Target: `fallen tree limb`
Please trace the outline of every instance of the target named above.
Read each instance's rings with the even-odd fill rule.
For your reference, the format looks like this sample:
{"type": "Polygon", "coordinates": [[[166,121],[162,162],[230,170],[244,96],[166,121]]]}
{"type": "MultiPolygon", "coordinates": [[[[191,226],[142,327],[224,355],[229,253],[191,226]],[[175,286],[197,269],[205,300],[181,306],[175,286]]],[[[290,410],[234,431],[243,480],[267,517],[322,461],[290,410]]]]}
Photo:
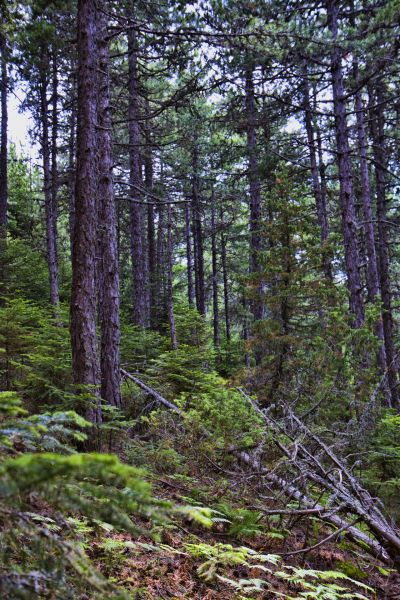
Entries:
{"type": "MultiPolygon", "coordinates": [[[[295,458],[299,452],[314,465],[321,469],[326,479],[315,473],[305,473],[306,477],[317,483],[332,494],[334,499],[339,498],[341,502],[340,506],[335,509],[330,506],[326,507],[316,502],[309,496],[280,476],[263,466],[252,456],[248,452],[231,449],[231,453],[243,464],[260,474],[268,483],[276,487],[289,499],[296,499],[303,506],[304,510],[315,514],[324,522],[335,527],[340,531],[345,531],[352,541],[386,564],[391,565],[395,564],[399,570],[399,554],[397,550],[400,546],[400,540],[380,511],[374,511],[370,504],[372,500],[367,491],[357,484],[356,502],[350,491],[340,489],[341,494],[337,494],[338,483],[343,487],[343,481],[329,477],[333,470],[327,472],[317,459],[298,441],[294,458],[289,450],[278,440],[274,439],[276,444],[288,460],[295,458]],[[353,522],[349,523],[335,512],[346,510],[353,521],[356,514],[356,521],[363,521],[369,528],[375,539],[355,526],[353,522]],[[362,499],[364,495],[368,507],[362,507],[362,499]]],[[[121,373],[123,377],[132,381],[159,403],[181,416],[184,414],[182,410],[140,379],[121,368],[121,373]]],[[[282,432],[277,423],[264,414],[244,391],[240,390],[243,395],[249,400],[258,414],[263,417],[269,428],[274,432],[282,432]]],[[[332,458],[337,470],[341,470],[343,466],[337,457],[333,455],[332,451],[324,445],[328,455],[332,458]]],[[[355,479],[347,469],[343,469],[350,477],[354,484],[355,479]]],[[[210,432],[204,430],[204,435],[211,436],[210,432]]],[[[294,460],[295,466],[302,468],[294,460]]],[[[328,536],[329,540],[335,535],[328,536]]]]}

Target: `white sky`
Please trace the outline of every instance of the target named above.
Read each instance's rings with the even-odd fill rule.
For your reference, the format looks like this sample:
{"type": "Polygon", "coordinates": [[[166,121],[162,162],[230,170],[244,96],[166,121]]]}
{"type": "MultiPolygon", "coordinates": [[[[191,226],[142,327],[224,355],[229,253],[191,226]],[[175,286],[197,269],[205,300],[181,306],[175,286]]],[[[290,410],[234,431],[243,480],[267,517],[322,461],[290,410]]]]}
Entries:
{"type": "Polygon", "coordinates": [[[17,88],[16,91],[18,98],[11,92],[8,96],[8,133],[9,141],[15,144],[18,152],[31,155],[35,152],[29,135],[29,130],[32,125],[32,120],[29,111],[19,112],[20,101],[21,100],[24,92],[17,88]]]}

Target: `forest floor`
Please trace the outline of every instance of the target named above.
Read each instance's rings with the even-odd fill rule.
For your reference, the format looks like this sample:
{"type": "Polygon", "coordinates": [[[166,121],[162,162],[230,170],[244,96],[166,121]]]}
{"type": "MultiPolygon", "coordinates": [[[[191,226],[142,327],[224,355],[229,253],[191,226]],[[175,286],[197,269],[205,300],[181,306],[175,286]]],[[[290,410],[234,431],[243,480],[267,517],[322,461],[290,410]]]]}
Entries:
{"type": "MultiPolygon", "coordinates": [[[[286,573],[296,573],[301,580],[302,569],[324,571],[340,571],[372,588],[374,593],[361,589],[347,581],[334,581],[335,584],[345,586],[352,595],[347,596],[344,591],[331,598],[357,598],[356,593],[372,599],[400,600],[400,575],[389,571],[343,538],[329,542],[307,552],[294,555],[287,554],[313,545],[333,532],[315,520],[303,516],[289,521],[278,516],[273,526],[249,535],[244,533],[230,534],[226,523],[217,519],[212,528],[206,528],[192,519],[174,520],[169,525],[160,527],[160,537],[155,541],[146,532],[149,526],[144,520],[136,521],[143,532],[137,537],[110,532],[107,536],[92,541],[90,554],[92,559],[102,572],[131,593],[133,589],[138,600],[193,599],[206,600],[294,598],[326,598],[331,596],[306,594],[303,585],[273,575],[285,565],[286,573]],[[187,549],[187,544],[196,546],[221,544],[236,548],[244,546],[259,554],[282,554],[281,560],[276,566],[266,563],[250,566],[221,561],[210,560],[200,572],[207,558],[193,556],[187,549]],[[245,593],[219,578],[218,574],[235,582],[247,580],[264,581],[263,590],[245,593]],[[205,571],[210,575],[207,581],[204,577],[205,571]]],[[[166,475],[154,476],[154,495],[178,505],[197,500],[199,505],[214,507],[225,501],[234,510],[235,503],[239,510],[259,511],[261,507],[265,509],[277,507],[273,497],[261,499],[259,489],[243,479],[244,474],[221,479],[220,473],[210,471],[206,474],[192,472],[189,477],[166,475]]],[[[307,575],[303,581],[311,581],[307,575]]]]}

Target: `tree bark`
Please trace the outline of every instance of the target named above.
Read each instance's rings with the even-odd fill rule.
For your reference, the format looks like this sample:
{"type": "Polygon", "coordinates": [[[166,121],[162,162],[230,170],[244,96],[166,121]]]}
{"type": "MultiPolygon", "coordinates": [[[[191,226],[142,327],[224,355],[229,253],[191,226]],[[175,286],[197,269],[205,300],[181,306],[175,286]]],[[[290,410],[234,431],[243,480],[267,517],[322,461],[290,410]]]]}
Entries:
{"type": "Polygon", "coordinates": [[[357,239],[357,226],[352,177],[351,159],[349,146],[343,73],[341,63],[341,50],[337,44],[339,4],[338,0],[327,0],[326,4],[329,28],[332,36],[334,46],[331,55],[331,69],[336,141],[338,158],[338,168],[340,188],[340,196],[345,256],[345,264],[347,276],[347,283],[350,299],[350,310],[353,316],[353,326],[357,328],[361,327],[364,321],[364,311],[361,280],[359,270],[360,263],[357,239]]]}
{"type": "Polygon", "coordinates": [[[194,254],[195,287],[196,297],[196,308],[201,315],[205,315],[206,310],[205,293],[204,257],[203,240],[202,215],[200,199],[200,190],[198,170],[198,149],[195,141],[192,154],[192,167],[193,171],[192,178],[192,212],[193,216],[194,254]]]}
{"type": "Polygon", "coordinates": [[[396,355],[393,338],[392,294],[391,290],[390,275],[389,243],[386,223],[387,219],[386,172],[387,159],[386,157],[384,123],[382,81],[378,81],[376,88],[376,96],[370,87],[369,94],[371,119],[371,133],[373,145],[373,155],[375,171],[378,231],[378,238],[377,249],[380,285],[383,311],[382,315],[387,367],[388,371],[388,381],[391,393],[393,407],[399,408],[398,383],[396,360],[396,355]]]}
{"type": "MultiPolygon", "coordinates": [[[[40,70],[40,108],[41,130],[41,147],[43,167],[44,194],[45,200],[46,239],[47,245],[47,257],[50,291],[50,302],[53,306],[57,306],[59,302],[58,265],[57,242],[57,223],[55,201],[53,194],[56,184],[56,180],[53,185],[52,177],[53,173],[51,162],[51,158],[54,151],[54,159],[56,162],[56,150],[50,147],[49,115],[47,94],[48,90],[48,80],[49,58],[46,50],[42,50],[40,70]]],[[[56,165],[53,167],[55,172],[57,168],[56,165]]],[[[52,142],[56,143],[53,138],[52,142]]]]}
{"type": "Polygon", "coordinates": [[[329,233],[329,228],[326,204],[326,196],[322,192],[318,167],[317,158],[316,146],[314,134],[312,114],[311,107],[307,67],[303,66],[303,92],[304,114],[309,153],[309,157],[313,190],[316,206],[318,223],[320,230],[320,238],[323,261],[323,270],[325,278],[329,281],[332,281],[332,272],[330,260],[326,253],[326,249],[329,233]]]}
{"type": "MultiPolygon", "coordinates": [[[[129,124],[130,181],[132,200],[138,200],[140,196],[141,175],[140,162],[140,128],[138,119],[139,113],[138,70],[137,66],[138,56],[138,47],[135,31],[131,28],[128,32],[129,102],[128,116],[129,124]]],[[[144,328],[146,324],[146,298],[145,289],[143,235],[142,228],[142,206],[137,202],[133,201],[130,205],[130,229],[131,245],[132,279],[133,288],[132,292],[133,316],[133,322],[137,325],[144,328]]]]}
{"type": "Polygon", "coordinates": [[[147,129],[145,164],[145,185],[148,193],[147,216],[147,252],[148,258],[147,262],[148,266],[148,287],[149,321],[151,328],[155,323],[156,301],[156,244],[155,235],[154,208],[150,194],[152,193],[153,185],[153,165],[149,134],[147,129]]]}
{"type": "Polygon", "coordinates": [[[0,251],[2,253],[4,248],[7,230],[7,215],[8,193],[8,109],[7,105],[8,87],[7,57],[6,40],[4,36],[0,36],[1,68],[0,98],[1,110],[1,128],[0,151],[0,242],[1,246],[0,251]]]}
{"type": "Polygon", "coordinates": [[[170,331],[171,345],[172,349],[176,350],[178,346],[175,321],[174,312],[173,289],[173,250],[172,227],[172,211],[170,203],[168,206],[167,234],[167,305],[168,319],[170,331]]]}
{"type": "Polygon", "coordinates": [[[194,298],[193,275],[193,263],[192,246],[191,233],[190,210],[190,206],[189,202],[185,202],[185,227],[186,249],[187,275],[187,284],[188,302],[191,307],[194,303],[194,298]]]}
{"type": "Polygon", "coordinates": [[[216,214],[214,189],[212,190],[211,207],[211,241],[212,263],[212,284],[213,306],[213,334],[214,346],[217,347],[220,345],[220,332],[219,317],[218,294],[218,278],[217,255],[216,230],[216,214]]]}
{"type": "Polygon", "coordinates": [[[228,272],[227,263],[226,238],[223,230],[224,226],[223,218],[224,218],[222,206],[220,208],[221,234],[220,236],[221,250],[221,260],[223,279],[224,304],[225,322],[225,328],[226,340],[229,342],[231,339],[231,328],[230,317],[229,296],[228,272]]]}
{"type": "Polygon", "coordinates": [[[96,57],[96,0],[78,0],[78,114],[75,222],[72,262],[71,327],[72,359],[74,383],[79,387],[79,391],[91,392],[95,399],[87,405],[86,418],[94,424],[101,423],[101,409],[98,401],[99,361],[96,331],[96,289],[95,282],[97,235],[97,204],[96,199],[97,177],[97,164],[96,157],[97,147],[96,124],[97,117],[96,108],[97,97],[96,74],[97,64],[96,57]]]}
{"type": "MultiPolygon", "coordinates": [[[[75,223],[75,173],[76,129],[76,108],[74,102],[71,107],[70,122],[70,127],[68,145],[68,188],[69,210],[69,231],[70,241],[71,257],[73,250],[73,239],[75,223]]],[[[72,93],[74,96],[75,92],[73,87],[72,93]]]]}
{"type": "Polygon", "coordinates": [[[245,72],[245,94],[246,116],[247,141],[248,174],[250,201],[250,216],[249,220],[250,238],[250,275],[255,290],[255,297],[251,303],[251,308],[255,322],[263,319],[263,288],[261,279],[260,266],[261,238],[260,230],[261,222],[261,191],[257,150],[256,122],[257,116],[254,87],[253,74],[253,68],[251,60],[248,57],[245,72]]]}
{"type": "Polygon", "coordinates": [[[98,59],[99,63],[98,125],[97,133],[98,165],[99,179],[98,183],[99,233],[100,281],[102,288],[100,296],[101,351],[100,360],[101,374],[101,397],[109,404],[117,407],[121,407],[120,380],[120,356],[119,275],[117,233],[117,216],[114,196],[113,175],[112,132],[109,80],[109,53],[107,37],[107,19],[104,11],[99,11],[98,27],[99,31],[98,59]]]}

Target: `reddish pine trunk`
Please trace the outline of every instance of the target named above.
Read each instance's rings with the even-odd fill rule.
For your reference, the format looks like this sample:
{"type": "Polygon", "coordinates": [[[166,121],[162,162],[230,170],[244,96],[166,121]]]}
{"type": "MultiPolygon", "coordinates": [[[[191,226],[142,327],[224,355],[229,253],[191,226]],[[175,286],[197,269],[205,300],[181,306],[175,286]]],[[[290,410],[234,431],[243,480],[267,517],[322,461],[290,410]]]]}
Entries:
{"type": "Polygon", "coordinates": [[[334,46],[331,56],[331,68],[335,126],[338,160],[338,169],[340,188],[340,195],[345,256],[345,264],[347,276],[347,283],[350,299],[350,309],[353,316],[353,326],[357,328],[361,327],[364,321],[364,310],[361,283],[359,269],[360,264],[357,237],[357,226],[353,188],[351,162],[348,134],[343,76],[341,61],[341,50],[337,45],[339,4],[338,0],[327,0],[327,10],[329,26],[332,35],[334,46]]]}
{"type": "Polygon", "coordinates": [[[97,173],[96,155],[97,151],[97,137],[96,132],[97,118],[96,109],[97,97],[96,74],[97,69],[96,52],[96,0],[78,0],[78,117],[74,239],[72,261],[71,327],[72,359],[74,383],[79,386],[85,386],[84,391],[91,390],[95,399],[87,406],[86,418],[97,425],[101,420],[101,410],[97,401],[99,378],[99,362],[96,329],[96,290],[95,281],[97,238],[97,205],[96,201],[97,173]]]}
{"type": "MultiPolygon", "coordinates": [[[[148,194],[147,215],[147,253],[148,275],[148,303],[150,327],[153,327],[156,320],[156,245],[155,234],[154,211],[154,207],[151,195],[153,186],[153,167],[151,150],[149,146],[146,151],[145,160],[145,183],[148,194]]],[[[149,138],[147,138],[147,145],[151,144],[149,138]]]]}
{"type": "Polygon", "coordinates": [[[378,241],[377,248],[380,284],[383,311],[382,315],[387,367],[388,371],[388,381],[391,392],[393,406],[399,407],[398,389],[397,391],[398,381],[396,363],[396,353],[393,340],[392,296],[390,278],[389,242],[386,223],[387,219],[386,170],[387,161],[386,157],[383,108],[383,95],[381,87],[384,82],[379,82],[376,89],[376,97],[370,92],[370,104],[376,107],[371,109],[371,130],[373,146],[373,154],[375,169],[378,230],[378,241]]]}
{"type": "Polygon", "coordinates": [[[112,128],[110,106],[109,73],[109,54],[107,38],[107,20],[104,12],[99,12],[99,45],[98,49],[99,71],[98,120],[97,138],[99,179],[98,184],[99,233],[100,279],[102,289],[99,295],[100,300],[101,348],[100,362],[101,370],[101,396],[109,404],[117,407],[121,407],[120,382],[120,361],[119,357],[120,341],[119,298],[119,275],[117,233],[117,218],[113,184],[112,128]]]}
{"type": "Polygon", "coordinates": [[[145,264],[144,259],[142,221],[142,209],[139,201],[141,184],[140,149],[139,102],[137,61],[138,53],[136,34],[132,28],[128,33],[129,75],[129,108],[128,112],[129,126],[130,179],[132,199],[130,206],[130,226],[133,296],[133,322],[140,327],[145,327],[146,323],[145,264]]]}

